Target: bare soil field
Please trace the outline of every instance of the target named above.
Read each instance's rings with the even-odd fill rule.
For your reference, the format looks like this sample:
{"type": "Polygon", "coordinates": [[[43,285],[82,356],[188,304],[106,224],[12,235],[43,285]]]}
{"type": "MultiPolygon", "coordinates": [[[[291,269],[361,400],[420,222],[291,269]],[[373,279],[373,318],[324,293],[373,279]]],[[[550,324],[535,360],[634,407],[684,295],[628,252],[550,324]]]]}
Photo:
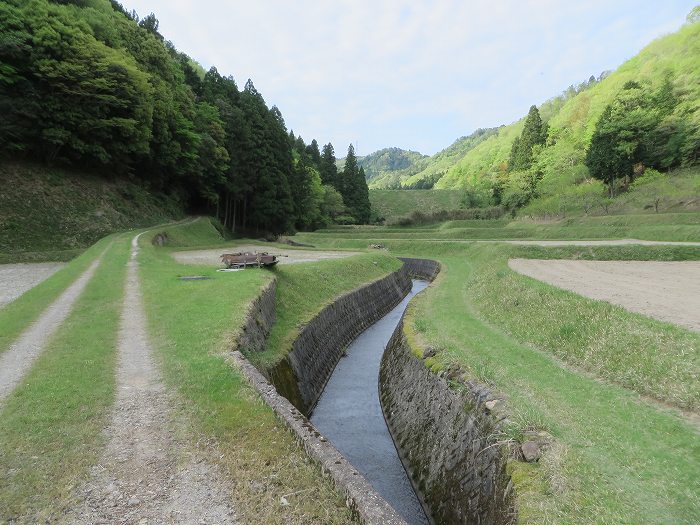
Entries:
{"type": "Polygon", "coordinates": [[[695,261],[679,262],[639,261],[592,261],[511,259],[508,266],[517,272],[593,299],[602,300],[621,306],[631,311],[639,313],[695,331],[700,331],[700,262],[695,261]]]}
{"type": "Polygon", "coordinates": [[[204,250],[173,252],[174,259],[181,264],[196,265],[219,266],[223,267],[220,256],[225,253],[248,252],[267,252],[271,254],[280,255],[279,264],[292,264],[318,261],[322,260],[343,258],[359,254],[360,252],[334,251],[323,251],[296,249],[285,249],[262,245],[251,245],[253,244],[204,250]]]}
{"type": "Polygon", "coordinates": [[[28,290],[39,284],[60,269],[65,266],[65,263],[22,263],[18,264],[6,264],[0,265],[0,308],[20,296],[28,290]]]}

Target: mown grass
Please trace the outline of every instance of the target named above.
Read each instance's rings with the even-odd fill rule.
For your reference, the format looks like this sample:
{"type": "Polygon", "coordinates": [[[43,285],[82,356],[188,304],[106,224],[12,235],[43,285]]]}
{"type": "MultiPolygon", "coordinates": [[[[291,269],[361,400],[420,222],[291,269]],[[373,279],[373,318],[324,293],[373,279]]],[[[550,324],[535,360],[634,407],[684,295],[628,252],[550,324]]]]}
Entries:
{"type": "MultiPolygon", "coordinates": [[[[150,245],[150,236],[143,236],[139,261],[143,292],[154,342],[164,365],[166,380],[181,396],[183,413],[191,423],[191,431],[197,442],[216,443],[220,457],[214,458],[235,483],[233,496],[239,518],[248,523],[282,524],[313,523],[335,524],[351,522],[351,516],[343,500],[270,409],[237,371],[225,360],[233,338],[245,321],[248,305],[274,276],[268,270],[250,270],[232,273],[217,273],[214,268],[179,265],[170,256],[172,248],[156,248],[150,245]],[[180,281],[177,277],[184,274],[196,274],[212,278],[204,281],[180,281]],[[289,507],[281,504],[282,495],[289,501],[289,507]]],[[[216,243],[216,238],[207,225],[208,219],[201,219],[193,224],[166,228],[170,239],[207,244],[216,243]]]]}
{"type": "Polygon", "coordinates": [[[25,379],[6,400],[0,411],[0,523],[54,523],[62,514],[69,502],[72,491],[84,479],[95,462],[104,443],[103,429],[107,421],[114,396],[114,373],[117,330],[121,308],[125,265],[129,251],[128,239],[105,240],[89,251],[93,256],[104,248],[104,243],[113,242],[71,314],[52,339],[25,379]]]}
{"type": "Polygon", "coordinates": [[[250,360],[260,368],[264,369],[275,365],[288,353],[301,328],[313,318],[320,310],[340,296],[367,283],[381,278],[401,267],[400,261],[384,252],[378,252],[354,256],[346,259],[329,260],[312,263],[289,265],[277,265],[274,272],[277,277],[277,319],[271,331],[265,352],[249,355],[250,360]]]}
{"type": "MultiPolygon", "coordinates": [[[[378,231],[375,240],[384,244],[390,253],[437,259],[443,263],[443,270],[435,283],[413,302],[406,321],[419,339],[440,351],[426,363],[437,371],[457,363],[470,377],[489,384],[504,396],[511,421],[502,439],[522,439],[522,429],[542,429],[553,435],[554,443],[537,465],[511,462],[510,468],[517,491],[520,522],[549,524],[614,523],[651,523],[688,524],[700,522],[700,468],[697,427],[671,406],[698,409],[698,335],[603,303],[587,299],[516,274],[506,267],[510,257],[559,258],[611,260],[700,260],[700,248],[684,246],[537,247],[442,241],[385,238],[378,231]],[[649,395],[669,403],[669,408],[649,399],[649,395]]],[[[360,248],[368,242],[350,235],[304,234],[303,240],[324,247],[360,248]]]]}
{"type": "Polygon", "coordinates": [[[64,291],[91,264],[94,259],[100,255],[115,237],[111,236],[101,240],[63,268],[41,283],[13,301],[0,309],[0,354],[7,350],[12,342],[64,291]]]}

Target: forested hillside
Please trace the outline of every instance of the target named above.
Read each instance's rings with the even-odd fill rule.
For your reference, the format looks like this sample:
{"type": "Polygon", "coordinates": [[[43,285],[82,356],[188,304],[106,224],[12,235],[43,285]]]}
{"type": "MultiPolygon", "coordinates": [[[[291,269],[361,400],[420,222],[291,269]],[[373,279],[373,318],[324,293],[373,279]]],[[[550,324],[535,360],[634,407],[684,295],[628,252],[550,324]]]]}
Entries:
{"type": "Polygon", "coordinates": [[[4,160],[37,159],[48,165],[78,168],[96,174],[126,176],[154,192],[176,196],[189,210],[215,213],[228,228],[277,233],[321,226],[341,217],[346,222],[369,221],[369,200],[356,190],[356,180],[346,184],[345,171],[322,181],[322,160],[315,140],[315,150],[290,136],[279,109],[268,106],[250,79],[241,91],[231,76],[224,76],[212,67],[206,74],[196,62],[178,50],[159,33],[157,18],[152,14],[142,19],[113,0],[7,0],[0,2],[0,134],[0,154],[4,160]]]}
{"type": "Polygon", "coordinates": [[[612,73],[606,72],[569,88],[561,95],[531,109],[528,116],[515,123],[496,129],[480,131],[406,170],[372,181],[372,188],[450,188],[465,191],[472,206],[500,205],[513,210],[525,207],[524,213],[548,214],[575,209],[586,212],[594,207],[607,210],[611,199],[631,189],[653,186],[649,193],[662,193],[668,188],[693,191],[693,170],[677,171],[700,163],[700,24],[696,8],[679,31],[655,41],[612,73]],[[677,172],[682,179],[675,180],[677,172]]]}
{"type": "MultiPolygon", "coordinates": [[[[415,151],[405,150],[394,147],[381,149],[366,156],[357,156],[358,163],[365,171],[368,183],[378,179],[390,178],[395,174],[399,174],[404,172],[428,157],[415,151]]],[[[343,169],[345,163],[345,159],[338,159],[338,168],[343,169]]]]}

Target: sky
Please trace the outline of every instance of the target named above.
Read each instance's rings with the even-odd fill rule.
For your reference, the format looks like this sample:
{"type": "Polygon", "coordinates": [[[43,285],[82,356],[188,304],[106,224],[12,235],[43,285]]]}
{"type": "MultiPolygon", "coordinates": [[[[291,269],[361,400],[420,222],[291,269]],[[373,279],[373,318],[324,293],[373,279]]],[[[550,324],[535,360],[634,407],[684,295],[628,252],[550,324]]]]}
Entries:
{"type": "Polygon", "coordinates": [[[338,0],[331,2],[264,0],[122,0],[124,7],[143,16],[153,12],[159,20],[161,34],[207,69],[214,65],[222,75],[231,75],[241,89],[250,77],[269,105],[279,107],[289,128],[309,142],[315,137],[321,145],[331,141],[339,158],[343,156],[352,142],[360,156],[392,145],[431,155],[477,129],[511,123],[525,115],[532,104],[539,104],[579,82],[607,70],[613,70],[659,36],[675,31],[699,0],[432,0],[338,0]]]}

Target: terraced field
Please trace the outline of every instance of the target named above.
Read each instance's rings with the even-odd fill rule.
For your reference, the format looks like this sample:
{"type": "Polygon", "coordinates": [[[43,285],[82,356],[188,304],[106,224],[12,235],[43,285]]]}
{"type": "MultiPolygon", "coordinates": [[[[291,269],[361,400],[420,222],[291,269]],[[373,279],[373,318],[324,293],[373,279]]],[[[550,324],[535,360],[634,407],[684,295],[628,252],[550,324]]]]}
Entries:
{"type": "Polygon", "coordinates": [[[396,255],[437,259],[444,267],[438,278],[412,305],[406,321],[417,338],[436,352],[426,363],[435,373],[456,369],[502,396],[510,421],[500,442],[521,444],[528,432],[545,432],[553,440],[538,463],[510,462],[509,470],[517,493],[520,523],[697,523],[700,519],[700,461],[696,453],[700,430],[700,334],[515,273],[508,265],[509,259],[581,261],[700,261],[700,246],[682,241],[696,238],[698,214],[680,214],[655,221],[613,218],[550,225],[484,221],[461,221],[422,228],[338,228],[296,236],[323,254],[340,249],[363,254],[278,267],[273,271],[218,273],[210,261],[178,262],[172,253],[229,247],[206,218],[157,229],[168,233],[168,247],[154,247],[145,233],[131,251],[135,232],[105,239],[37,286],[0,309],[0,359],[83,274],[86,283],[0,403],[0,522],[17,523],[108,520],[115,508],[137,521],[163,515],[186,517],[206,500],[208,517],[223,523],[349,523],[354,520],[340,495],[226,358],[246,319],[247,307],[274,276],[278,279],[278,319],[265,352],[251,357],[262,367],[282,358],[298,329],[333,298],[397,269],[396,255]],[[147,432],[150,427],[170,429],[167,455],[145,447],[143,458],[128,458],[133,438],[147,432]],[[148,350],[150,376],[133,378],[120,342],[129,334],[148,350]],[[119,420],[119,414],[138,409],[139,397],[124,399],[122,390],[129,380],[156,411],[140,428],[129,429],[136,419],[119,420]],[[474,240],[607,240],[634,236],[660,241],[654,245],[630,243],[528,245],[474,240]],[[186,488],[188,479],[210,480],[209,496],[186,488]],[[139,474],[138,462],[156,465],[147,475],[139,474]],[[123,456],[136,463],[128,470],[118,467],[123,456]],[[189,274],[206,278],[194,282],[179,279],[189,274]],[[367,248],[370,243],[384,245],[382,250],[367,248]]]}

